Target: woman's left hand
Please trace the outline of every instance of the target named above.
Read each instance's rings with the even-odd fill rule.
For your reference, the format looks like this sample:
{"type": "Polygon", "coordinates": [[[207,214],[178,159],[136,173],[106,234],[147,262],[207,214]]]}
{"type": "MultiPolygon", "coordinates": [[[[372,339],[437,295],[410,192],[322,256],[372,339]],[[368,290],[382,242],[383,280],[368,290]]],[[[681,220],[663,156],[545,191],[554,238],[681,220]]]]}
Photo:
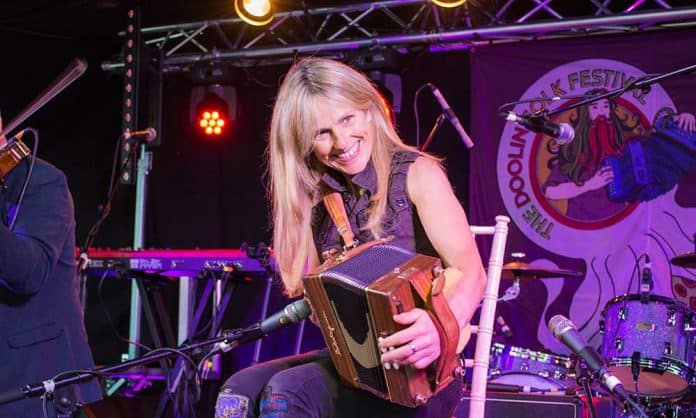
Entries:
{"type": "Polygon", "coordinates": [[[394,321],[400,324],[409,325],[408,327],[380,340],[378,345],[382,353],[381,358],[382,364],[393,366],[392,364],[409,365],[418,369],[424,369],[440,356],[440,338],[436,328],[429,314],[423,309],[415,308],[410,311],[394,315],[394,321]]]}

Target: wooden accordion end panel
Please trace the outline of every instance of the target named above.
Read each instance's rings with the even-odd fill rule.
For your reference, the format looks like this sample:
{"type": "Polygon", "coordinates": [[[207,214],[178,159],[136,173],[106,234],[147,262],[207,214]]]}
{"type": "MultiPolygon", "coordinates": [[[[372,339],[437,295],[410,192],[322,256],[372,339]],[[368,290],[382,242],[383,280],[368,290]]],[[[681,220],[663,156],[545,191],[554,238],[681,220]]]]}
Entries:
{"type": "Polygon", "coordinates": [[[411,407],[422,405],[433,394],[434,378],[431,368],[420,370],[410,367],[384,368],[381,363],[377,339],[391,334],[405,327],[394,322],[391,315],[419,307],[423,308],[421,300],[413,291],[409,280],[423,280],[429,285],[433,278],[433,270],[442,266],[438,258],[414,254],[401,248],[388,245],[376,245],[365,249],[360,248],[330,260],[305,277],[304,284],[305,292],[319,321],[323,336],[330,350],[333,362],[341,378],[347,385],[369,391],[392,402],[411,407]]]}

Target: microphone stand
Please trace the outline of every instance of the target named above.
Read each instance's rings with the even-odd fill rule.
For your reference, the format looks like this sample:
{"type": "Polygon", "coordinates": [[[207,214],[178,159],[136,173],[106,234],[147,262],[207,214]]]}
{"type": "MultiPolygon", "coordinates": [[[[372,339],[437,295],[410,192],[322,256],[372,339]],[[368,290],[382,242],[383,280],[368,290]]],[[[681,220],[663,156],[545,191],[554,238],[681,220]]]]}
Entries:
{"type": "Polygon", "coordinates": [[[684,67],[668,73],[660,74],[653,76],[646,75],[623,87],[618,88],[599,95],[596,95],[579,101],[567,106],[544,112],[547,117],[559,113],[598,101],[619,96],[626,92],[634,89],[638,89],[644,91],[648,91],[651,85],[664,80],[691,73],[696,72],[696,65],[692,65],[690,66],[684,67]]]}
{"type": "MultiPolygon", "coordinates": [[[[610,395],[621,401],[626,403],[639,417],[644,418],[650,418],[647,414],[643,409],[637,402],[633,400],[624,388],[622,384],[619,383],[612,387],[608,386],[606,387],[610,389],[610,395]]],[[[605,368],[596,374],[601,377],[608,370],[605,368]]]]}
{"type": "Polygon", "coordinates": [[[36,383],[31,383],[17,389],[13,389],[0,393],[0,405],[28,398],[43,396],[51,397],[56,390],[65,386],[86,381],[112,373],[126,370],[177,355],[181,355],[190,352],[200,355],[200,350],[209,345],[222,343],[227,346],[238,341],[247,342],[265,336],[265,332],[259,332],[259,326],[252,326],[245,329],[224,330],[218,336],[198,342],[189,344],[184,344],[175,348],[164,348],[153,350],[154,354],[150,354],[114,365],[98,368],[63,372],[56,376],[69,375],[64,377],[57,377],[36,383]]]}
{"type": "Polygon", "coordinates": [[[592,396],[592,391],[590,385],[592,377],[588,372],[586,367],[579,362],[576,367],[577,377],[576,382],[581,385],[585,394],[587,401],[588,408],[590,413],[590,418],[597,418],[597,415],[592,396]]]}

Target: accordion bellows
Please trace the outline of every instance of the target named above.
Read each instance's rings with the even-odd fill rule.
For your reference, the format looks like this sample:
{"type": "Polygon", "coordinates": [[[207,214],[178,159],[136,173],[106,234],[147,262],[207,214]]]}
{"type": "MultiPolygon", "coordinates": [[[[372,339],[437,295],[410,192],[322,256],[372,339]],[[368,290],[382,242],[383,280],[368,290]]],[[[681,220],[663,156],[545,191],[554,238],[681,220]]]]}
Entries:
{"type": "MultiPolygon", "coordinates": [[[[436,258],[412,253],[401,248],[384,244],[373,245],[366,248],[361,247],[330,259],[304,279],[305,292],[319,321],[322,333],[331,353],[332,360],[343,382],[349,386],[363,389],[396,403],[411,407],[422,405],[431,396],[450,382],[459,364],[456,355],[447,356],[444,351],[440,359],[448,358],[443,379],[438,377],[439,362],[426,369],[420,370],[410,367],[386,368],[381,365],[377,339],[391,334],[405,327],[394,322],[391,316],[417,307],[428,309],[428,303],[416,289],[429,289],[437,273],[441,268],[441,261],[436,258]]],[[[458,328],[455,321],[449,327],[455,326],[458,340],[458,328]]]]}

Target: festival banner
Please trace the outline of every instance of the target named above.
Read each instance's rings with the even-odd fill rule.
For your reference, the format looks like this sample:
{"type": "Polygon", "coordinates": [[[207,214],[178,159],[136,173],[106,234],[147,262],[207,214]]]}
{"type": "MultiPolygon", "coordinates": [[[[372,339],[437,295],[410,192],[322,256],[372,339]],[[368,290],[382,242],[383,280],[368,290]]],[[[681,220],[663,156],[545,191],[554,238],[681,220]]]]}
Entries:
{"type": "MultiPolygon", "coordinates": [[[[570,352],[548,331],[547,321],[558,313],[571,319],[591,344],[616,357],[631,357],[632,352],[650,346],[677,358],[689,355],[679,345],[688,346],[679,302],[696,310],[696,270],[674,265],[673,257],[693,252],[696,224],[696,73],[665,79],[650,86],[635,87],[641,80],[696,64],[696,33],[683,32],[602,36],[487,46],[475,49],[471,55],[471,135],[477,143],[471,154],[470,215],[472,224],[492,224],[496,215],[505,214],[512,219],[505,262],[512,261],[511,252],[525,253],[521,261],[547,269],[568,269],[580,272],[579,277],[551,277],[521,280],[519,297],[499,304],[498,311],[514,333],[509,337],[496,336],[505,344],[565,355],[570,352]],[[575,133],[573,141],[560,141],[506,120],[499,114],[502,106],[518,115],[557,110],[576,103],[586,97],[612,91],[626,87],[624,94],[551,115],[550,123],[571,125],[575,133]]],[[[501,297],[514,281],[506,279],[501,282],[501,297]]]]}

